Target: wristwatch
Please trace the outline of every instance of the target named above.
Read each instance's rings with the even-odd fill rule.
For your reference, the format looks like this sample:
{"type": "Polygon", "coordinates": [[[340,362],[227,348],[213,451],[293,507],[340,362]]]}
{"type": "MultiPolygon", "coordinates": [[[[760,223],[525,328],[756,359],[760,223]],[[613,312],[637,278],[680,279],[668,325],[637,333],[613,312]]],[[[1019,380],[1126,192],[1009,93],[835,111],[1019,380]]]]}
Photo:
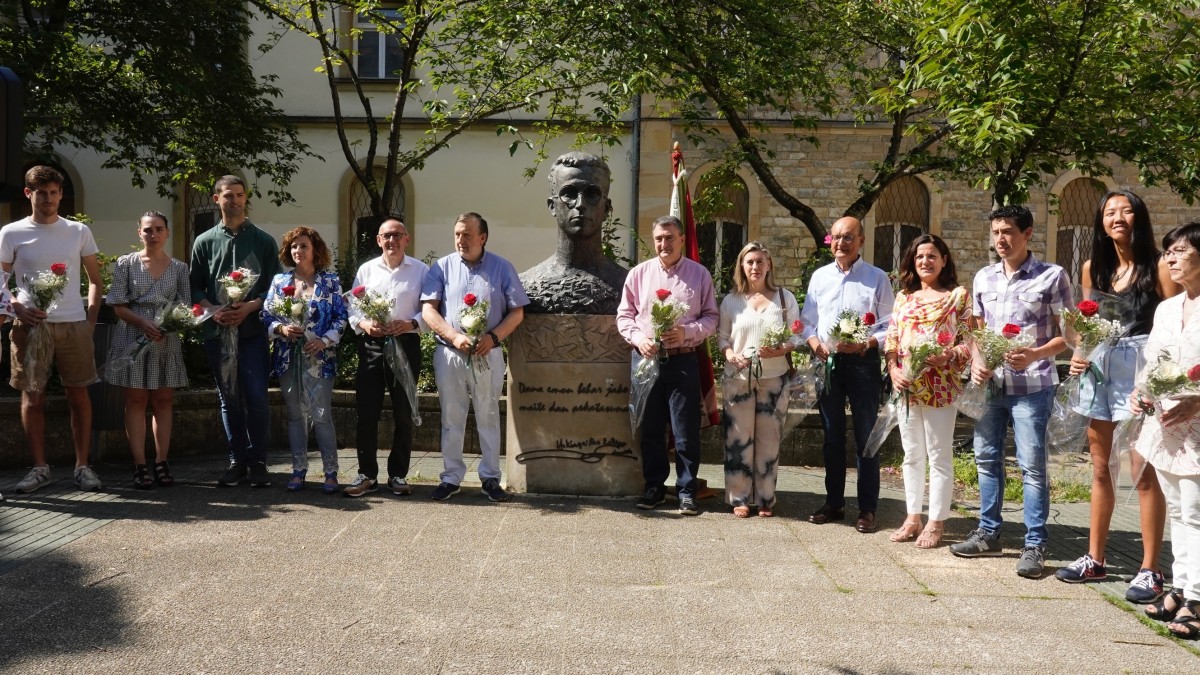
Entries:
{"type": "Polygon", "coordinates": [[[487,331],[486,334],[490,336],[495,346],[499,346],[501,341],[493,331],[487,331]]]}

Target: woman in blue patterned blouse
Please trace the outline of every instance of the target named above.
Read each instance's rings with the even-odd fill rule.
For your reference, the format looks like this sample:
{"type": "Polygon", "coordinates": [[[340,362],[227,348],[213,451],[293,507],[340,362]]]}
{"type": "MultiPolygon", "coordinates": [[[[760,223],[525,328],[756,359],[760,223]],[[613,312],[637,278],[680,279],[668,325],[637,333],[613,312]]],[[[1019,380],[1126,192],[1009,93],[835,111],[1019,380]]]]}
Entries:
{"type": "Polygon", "coordinates": [[[347,312],[337,275],[331,268],[332,258],[329,249],[316,231],[307,227],[297,227],[284,234],[279,255],[282,264],[287,270],[275,276],[262,311],[263,320],[272,339],[273,347],[272,374],[279,378],[287,409],[287,431],[293,458],[293,473],[286,487],[290,492],[303,488],[308,466],[308,423],[313,426],[323,463],[325,494],[332,494],[338,491],[338,467],[336,437],[332,422],[332,391],[336,368],[336,347],[347,325],[347,312]]]}

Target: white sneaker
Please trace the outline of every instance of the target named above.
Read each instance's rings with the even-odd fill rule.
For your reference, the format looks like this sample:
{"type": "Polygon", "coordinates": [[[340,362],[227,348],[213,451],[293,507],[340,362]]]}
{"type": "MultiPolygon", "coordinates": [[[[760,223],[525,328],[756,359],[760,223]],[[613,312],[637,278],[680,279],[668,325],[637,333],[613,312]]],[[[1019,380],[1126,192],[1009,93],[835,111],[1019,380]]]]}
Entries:
{"type": "Polygon", "coordinates": [[[50,471],[49,466],[41,466],[32,468],[21,481],[16,484],[16,491],[19,493],[30,493],[42,487],[48,483],[50,479],[50,471]]]}
{"type": "Polygon", "coordinates": [[[80,490],[87,491],[99,491],[102,487],[102,483],[94,471],[90,466],[82,466],[76,468],[74,472],[74,479],[75,483],[80,490]]]}

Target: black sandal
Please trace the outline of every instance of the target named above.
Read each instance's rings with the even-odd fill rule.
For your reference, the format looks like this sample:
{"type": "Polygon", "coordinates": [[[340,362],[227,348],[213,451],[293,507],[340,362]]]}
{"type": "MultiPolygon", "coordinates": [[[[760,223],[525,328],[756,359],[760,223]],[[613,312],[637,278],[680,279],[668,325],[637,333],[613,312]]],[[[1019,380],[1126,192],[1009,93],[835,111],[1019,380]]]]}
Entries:
{"type": "Polygon", "coordinates": [[[133,483],[135,488],[144,490],[152,488],[153,482],[150,477],[148,466],[145,464],[135,464],[133,472],[133,483]]]}
{"type": "Polygon", "coordinates": [[[155,462],[155,478],[159,485],[166,487],[172,486],[174,483],[174,479],[169,468],[168,461],[155,462]]]}
{"type": "Polygon", "coordinates": [[[1156,602],[1146,605],[1144,611],[1149,618],[1161,621],[1168,621],[1174,618],[1177,613],[1185,604],[1182,589],[1173,589],[1156,602]],[[1167,608],[1167,601],[1173,602],[1173,607],[1167,608]]]}
{"type": "Polygon", "coordinates": [[[1193,640],[1200,638],[1200,601],[1196,600],[1186,600],[1183,606],[1192,614],[1182,618],[1176,617],[1168,622],[1167,628],[1174,636],[1182,639],[1193,640]],[[1183,630],[1177,630],[1171,626],[1181,626],[1183,630]]]}

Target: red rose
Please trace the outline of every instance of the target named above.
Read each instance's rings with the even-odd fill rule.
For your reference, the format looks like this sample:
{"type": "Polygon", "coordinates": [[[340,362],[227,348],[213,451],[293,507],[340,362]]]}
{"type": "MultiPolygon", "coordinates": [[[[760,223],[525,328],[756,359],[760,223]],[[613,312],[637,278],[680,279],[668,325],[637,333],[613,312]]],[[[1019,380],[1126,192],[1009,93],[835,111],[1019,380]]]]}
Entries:
{"type": "Polygon", "coordinates": [[[1077,308],[1082,315],[1086,317],[1094,316],[1099,311],[1099,306],[1097,302],[1090,300],[1085,300],[1078,303],[1077,308]]]}
{"type": "Polygon", "coordinates": [[[938,333],[936,340],[939,346],[946,347],[952,344],[954,340],[954,334],[949,331],[942,331],[938,333]]]}
{"type": "Polygon", "coordinates": [[[67,265],[64,263],[55,263],[50,266],[50,270],[54,275],[59,276],[64,276],[67,272],[67,265]]]}
{"type": "Polygon", "coordinates": [[[203,315],[204,311],[203,307],[199,304],[194,304],[191,311],[194,317],[199,317],[203,315]]]}
{"type": "Polygon", "coordinates": [[[230,279],[234,281],[241,281],[245,276],[239,271],[235,270],[230,273],[230,279]]]}
{"type": "Polygon", "coordinates": [[[360,285],[353,288],[351,292],[352,296],[356,298],[362,298],[366,293],[365,286],[360,285]]]}
{"type": "Polygon", "coordinates": [[[1006,323],[1002,328],[1001,332],[1004,337],[1008,338],[1012,338],[1020,334],[1021,330],[1017,325],[1010,323],[1006,323]]]}
{"type": "Polygon", "coordinates": [[[478,299],[476,295],[471,293],[467,293],[463,299],[464,303],[468,306],[473,306],[477,303],[478,299]]]}
{"type": "Polygon", "coordinates": [[[801,320],[797,319],[792,322],[791,327],[791,332],[794,334],[798,334],[802,331],[804,326],[801,320]]]}
{"type": "Polygon", "coordinates": [[[876,322],[876,318],[874,314],[868,311],[863,317],[863,323],[868,326],[872,326],[876,322]]]}
{"type": "Polygon", "coordinates": [[[288,285],[281,288],[281,292],[284,296],[289,297],[293,297],[296,291],[296,287],[292,285],[288,285]]]}
{"type": "Polygon", "coordinates": [[[659,301],[666,301],[671,295],[670,291],[663,289],[659,289],[656,291],[656,295],[659,301]]]}
{"type": "Polygon", "coordinates": [[[1189,381],[1194,382],[1200,382],[1200,364],[1196,364],[1187,371],[1187,377],[1189,381]]]}

